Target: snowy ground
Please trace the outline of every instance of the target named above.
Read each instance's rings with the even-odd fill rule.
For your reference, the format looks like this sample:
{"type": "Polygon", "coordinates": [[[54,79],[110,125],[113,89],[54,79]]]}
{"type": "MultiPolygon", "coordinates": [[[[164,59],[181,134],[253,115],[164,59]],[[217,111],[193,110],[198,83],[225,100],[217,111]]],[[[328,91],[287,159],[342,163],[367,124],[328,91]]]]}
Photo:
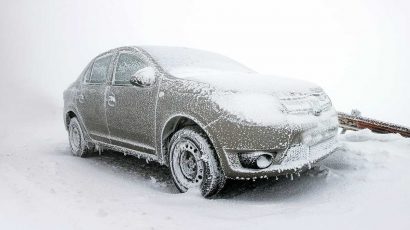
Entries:
{"type": "Polygon", "coordinates": [[[212,200],[203,199],[198,193],[179,194],[174,187],[167,169],[155,163],[146,164],[145,161],[108,152],[102,155],[85,159],[74,157],[70,154],[66,135],[60,113],[54,112],[44,118],[27,120],[16,127],[6,123],[0,135],[0,229],[197,229],[271,229],[275,228],[342,229],[410,229],[410,140],[394,135],[378,135],[365,131],[350,133],[339,138],[346,149],[329,157],[317,168],[292,180],[282,177],[279,181],[271,180],[254,183],[231,183],[227,192],[218,199],[212,200]]]}

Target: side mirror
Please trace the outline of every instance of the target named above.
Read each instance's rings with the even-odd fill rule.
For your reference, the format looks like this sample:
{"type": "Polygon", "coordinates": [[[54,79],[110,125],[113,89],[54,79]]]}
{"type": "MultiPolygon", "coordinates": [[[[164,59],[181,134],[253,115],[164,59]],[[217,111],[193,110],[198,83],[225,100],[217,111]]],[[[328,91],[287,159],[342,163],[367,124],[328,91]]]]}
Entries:
{"type": "Polygon", "coordinates": [[[156,77],[156,72],[154,68],[150,66],[146,67],[145,67],[139,70],[131,76],[130,83],[135,86],[142,87],[146,87],[151,85],[155,83],[156,77]]]}

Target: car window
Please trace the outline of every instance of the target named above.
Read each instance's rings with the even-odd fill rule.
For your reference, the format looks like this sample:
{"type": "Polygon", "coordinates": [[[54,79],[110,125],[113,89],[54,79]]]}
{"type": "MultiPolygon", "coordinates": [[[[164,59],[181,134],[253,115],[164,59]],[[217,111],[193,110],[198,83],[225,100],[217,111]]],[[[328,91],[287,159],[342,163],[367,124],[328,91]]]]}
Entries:
{"type": "Polygon", "coordinates": [[[111,61],[113,55],[111,53],[110,55],[104,56],[99,58],[95,60],[92,69],[91,74],[89,78],[87,78],[86,82],[91,83],[103,83],[106,81],[108,74],[108,72],[111,61]]]}
{"type": "Polygon", "coordinates": [[[147,64],[140,59],[137,55],[130,53],[120,53],[115,71],[114,80],[114,84],[119,85],[131,84],[129,83],[130,79],[134,73],[143,68],[147,66],[147,64]]]}

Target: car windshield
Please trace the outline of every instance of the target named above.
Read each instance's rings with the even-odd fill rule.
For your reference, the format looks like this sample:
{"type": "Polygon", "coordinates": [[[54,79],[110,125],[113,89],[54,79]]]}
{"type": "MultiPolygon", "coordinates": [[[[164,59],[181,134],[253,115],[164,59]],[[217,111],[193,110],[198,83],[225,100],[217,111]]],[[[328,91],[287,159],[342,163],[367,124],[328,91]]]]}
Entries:
{"type": "Polygon", "coordinates": [[[158,63],[163,69],[169,73],[178,75],[182,73],[186,73],[193,72],[198,73],[229,72],[254,73],[254,71],[231,59],[215,53],[194,49],[178,47],[164,47],[146,46],[142,48],[150,54],[158,63]]]}

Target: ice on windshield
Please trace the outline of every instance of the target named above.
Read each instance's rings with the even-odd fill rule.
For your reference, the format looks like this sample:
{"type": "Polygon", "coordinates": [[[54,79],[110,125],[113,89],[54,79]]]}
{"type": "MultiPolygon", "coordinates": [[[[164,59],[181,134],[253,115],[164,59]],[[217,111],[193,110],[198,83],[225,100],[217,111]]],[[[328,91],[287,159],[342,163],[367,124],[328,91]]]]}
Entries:
{"type": "Polygon", "coordinates": [[[211,52],[188,48],[178,47],[165,47],[143,46],[142,48],[148,52],[158,63],[166,71],[171,74],[174,74],[180,76],[185,73],[198,72],[202,73],[225,72],[255,73],[254,71],[235,61],[227,57],[211,52]]]}

